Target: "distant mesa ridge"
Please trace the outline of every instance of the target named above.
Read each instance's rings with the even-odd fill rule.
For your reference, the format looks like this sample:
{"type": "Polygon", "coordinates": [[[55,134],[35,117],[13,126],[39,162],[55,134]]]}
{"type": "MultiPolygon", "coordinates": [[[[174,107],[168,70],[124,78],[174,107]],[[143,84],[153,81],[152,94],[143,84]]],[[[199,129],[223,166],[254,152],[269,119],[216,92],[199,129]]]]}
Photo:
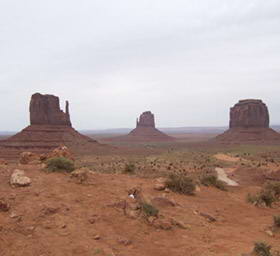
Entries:
{"type": "Polygon", "coordinates": [[[241,100],[230,109],[230,116],[229,129],[222,134],[216,137],[216,141],[227,142],[233,142],[231,143],[240,142],[271,142],[280,141],[280,134],[275,131],[269,127],[269,122],[270,122],[268,109],[265,103],[258,99],[244,99],[246,100],[241,100]]]}
{"type": "Polygon", "coordinates": [[[104,146],[89,137],[81,134],[74,129],[71,124],[68,100],[66,103],[65,113],[60,109],[59,98],[53,95],[43,95],[39,93],[36,93],[32,95],[29,108],[30,114],[30,125],[20,132],[9,138],[0,142],[0,157],[7,158],[15,158],[23,151],[27,151],[39,153],[44,153],[54,149],[62,145],[69,147],[74,152],[81,153],[94,152],[104,146]]]}

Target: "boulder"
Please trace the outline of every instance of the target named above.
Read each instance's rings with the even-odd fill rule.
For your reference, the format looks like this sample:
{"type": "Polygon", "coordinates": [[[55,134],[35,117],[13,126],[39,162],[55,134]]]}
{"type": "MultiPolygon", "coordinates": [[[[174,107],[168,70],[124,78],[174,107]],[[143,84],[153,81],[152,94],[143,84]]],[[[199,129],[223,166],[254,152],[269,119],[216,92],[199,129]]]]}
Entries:
{"type": "Polygon", "coordinates": [[[10,185],[16,187],[20,187],[29,186],[31,183],[31,179],[29,177],[25,176],[25,172],[23,170],[19,170],[18,169],[14,170],[10,178],[10,185]]]}
{"type": "Polygon", "coordinates": [[[22,164],[39,164],[41,163],[40,159],[40,155],[39,155],[35,153],[29,152],[23,152],[20,154],[19,163],[22,164]]]}
{"type": "MultiPolygon", "coordinates": [[[[51,152],[46,155],[46,159],[58,157],[63,157],[73,161],[75,160],[73,155],[68,148],[69,147],[63,146],[61,146],[55,149],[51,152]]],[[[43,157],[42,155],[41,158],[43,157]]]]}

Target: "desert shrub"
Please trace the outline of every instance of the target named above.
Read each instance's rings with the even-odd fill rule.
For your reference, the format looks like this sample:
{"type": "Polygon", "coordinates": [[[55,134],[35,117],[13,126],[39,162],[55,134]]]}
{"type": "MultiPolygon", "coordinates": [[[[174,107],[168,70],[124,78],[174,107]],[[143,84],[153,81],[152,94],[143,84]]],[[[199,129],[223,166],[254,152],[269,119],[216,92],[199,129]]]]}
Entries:
{"type": "Polygon", "coordinates": [[[143,213],[145,217],[149,217],[153,216],[154,217],[158,216],[159,210],[154,206],[146,202],[142,202],[141,204],[141,208],[143,213]]]}
{"type": "Polygon", "coordinates": [[[272,205],[276,200],[276,199],[273,193],[270,192],[272,191],[267,190],[263,190],[261,191],[255,195],[248,194],[247,199],[248,202],[257,205],[255,206],[259,206],[264,205],[268,207],[272,207],[272,205]]]}
{"type": "Polygon", "coordinates": [[[205,186],[212,186],[224,191],[226,191],[227,190],[225,185],[224,182],[221,181],[217,179],[218,178],[214,175],[206,175],[202,177],[200,181],[201,181],[201,183],[205,186]]]}
{"type": "Polygon", "coordinates": [[[276,215],[278,216],[274,216],[273,221],[274,219],[274,226],[278,228],[280,228],[280,215],[276,215]]]}
{"type": "Polygon", "coordinates": [[[136,168],[135,164],[131,163],[127,163],[124,168],[123,173],[128,174],[133,174],[134,173],[136,168]]]}
{"type": "Polygon", "coordinates": [[[272,192],[270,193],[273,193],[276,198],[279,198],[280,196],[280,182],[270,182],[266,183],[266,184],[264,189],[270,191],[272,192]]]}
{"type": "Polygon", "coordinates": [[[272,256],[271,251],[270,253],[271,249],[271,246],[264,242],[256,242],[254,248],[254,253],[258,256],[272,256]]]}
{"type": "Polygon", "coordinates": [[[248,194],[247,201],[254,204],[258,206],[263,205],[267,206],[268,207],[272,207],[272,204],[275,202],[279,201],[280,193],[280,182],[268,182],[270,183],[266,183],[264,187],[260,192],[255,195],[248,194]]]}
{"type": "Polygon", "coordinates": [[[74,165],[73,161],[70,160],[66,158],[62,157],[54,157],[56,158],[51,158],[46,161],[47,169],[48,171],[53,172],[58,172],[62,171],[71,172],[74,170],[74,165]]]}
{"type": "Polygon", "coordinates": [[[166,186],[171,190],[178,193],[192,195],[194,194],[195,188],[196,187],[194,182],[191,178],[186,176],[183,174],[170,174],[166,182],[166,186]]]}

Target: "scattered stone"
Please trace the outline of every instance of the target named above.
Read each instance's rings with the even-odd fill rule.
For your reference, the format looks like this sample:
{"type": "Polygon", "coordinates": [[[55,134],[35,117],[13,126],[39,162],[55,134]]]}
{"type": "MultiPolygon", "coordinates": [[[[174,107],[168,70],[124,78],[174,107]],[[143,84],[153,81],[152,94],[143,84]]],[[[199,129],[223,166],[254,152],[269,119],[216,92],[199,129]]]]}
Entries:
{"type": "Polygon", "coordinates": [[[172,225],[170,221],[167,220],[157,219],[153,222],[153,226],[156,228],[164,230],[170,230],[172,229],[172,225]]]}
{"type": "Polygon", "coordinates": [[[90,170],[87,168],[81,168],[79,169],[78,169],[72,172],[70,176],[71,178],[76,180],[76,182],[82,184],[87,182],[88,180],[88,178],[90,170]]]}
{"type": "Polygon", "coordinates": [[[162,184],[158,183],[154,185],[154,189],[160,191],[164,190],[166,188],[165,184],[162,184]]]}
{"type": "Polygon", "coordinates": [[[182,229],[190,229],[190,226],[189,225],[185,225],[182,221],[179,221],[173,218],[172,217],[171,222],[173,225],[178,227],[182,229]]]}
{"type": "Polygon", "coordinates": [[[10,207],[9,203],[4,199],[0,199],[0,212],[3,211],[1,212],[5,212],[9,211],[10,207]]]}
{"type": "Polygon", "coordinates": [[[17,169],[15,170],[14,170],[10,178],[10,184],[11,186],[20,187],[29,186],[31,183],[31,179],[29,177],[25,176],[25,172],[22,170],[17,169]]]}
{"type": "Polygon", "coordinates": [[[272,231],[270,230],[265,230],[265,233],[271,237],[274,237],[274,235],[272,231]]]}
{"type": "Polygon", "coordinates": [[[127,246],[132,244],[132,241],[128,239],[123,238],[119,238],[118,241],[119,244],[123,244],[123,245],[127,246]]]}
{"type": "Polygon", "coordinates": [[[70,151],[67,146],[61,146],[55,149],[51,152],[46,155],[46,159],[57,157],[63,157],[69,159],[73,161],[75,160],[73,153],[71,152],[70,151]]]}
{"type": "Polygon", "coordinates": [[[101,239],[100,234],[99,236],[98,234],[94,236],[93,239],[96,240],[100,240],[101,239]]]}
{"type": "Polygon", "coordinates": [[[210,215],[205,213],[200,212],[199,214],[201,214],[199,215],[207,219],[208,222],[216,222],[217,220],[217,219],[210,215]]]}
{"type": "Polygon", "coordinates": [[[29,164],[41,164],[40,157],[40,156],[34,153],[30,152],[23,152],[20,154],[19,163],[24,165],[29,164]]]}
{"type": "Polygon", "coordinates": [[[154,185],[154,189],[160,191],[165,190],[166,188],[166,179],[164,178],[159,178],[156,180],[156,184],[154,185]]]}

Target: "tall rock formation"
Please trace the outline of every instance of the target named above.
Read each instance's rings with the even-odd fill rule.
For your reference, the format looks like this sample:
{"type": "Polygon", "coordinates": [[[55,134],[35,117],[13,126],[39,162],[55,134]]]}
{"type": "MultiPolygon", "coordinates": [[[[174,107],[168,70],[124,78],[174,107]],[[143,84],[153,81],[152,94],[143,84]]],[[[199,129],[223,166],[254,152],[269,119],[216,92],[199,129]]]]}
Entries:
{"type": "Polygon", "coordinates": [[[268,142],[276,142],[280,141],[280,134],[270,128],[269,127],[269,112],[267,107],[265,103],[260,100],[254,99],[248,99],[244,100],[241,100],[230,109],[230,115],[229,130],[222,134],[216,137],[216,140],[222,142],[236,143],[243,142],[259,142],[263,143],[268,142]]]}
{"type": "Polygon", "coordinates": [[[152,111],[148,111],[144,112],[140,115],[139,120],[137,117],[136,127],[151,127],[155,128],[155,122],[154,115],[150,112],[152,111]]]}
{"type": "Polygon", "coordinates": [[[21,152],[26,151],[38,153],[43,153],[48,152],[60,146],[64,145],[71,149],[74,153],[97,153],[109,149],[109,146],[105,147],[89,137],[83,135],[72,128],[69,111],[69,104],[67,101],[65,112],[60,109],[59,98],[52,95],[44,95],[37,93],[32,95],[30,103],[30,125],[15,135],[5,140],[0,141],[0,158],[11,159],[17,158],[21,152]]]}
{"type": "Polygon", "coordinates": [[[165,134],[157,129],[156,129],[155,125],[155,121],[154,114],[153,115],[151,111],[146,111],[141,114],[139,118],[137,118],[136,123],[136,128],[134,129],[127,135],[119,137],[116,137],[110,140],[116,141],[137,142],[146,142],[167,141],[171,141],[175,140],[174,138],[165,134]]]}
{"type": "Polygon", "coordinates": [[[232,128],[269,128],[269,114],[267,106],[260,100],[249,99],[247,100],[240,100],[235,106],[230,109],[230,123],[229,127],[232,128]]]}
{"type": "Polygon", "coordinates": [[[67,100],[66,103],[65,114],[60,108],[59,98],[53,95],[44,95],[37,93],[36,93],[32,95],[30,103],[30,124],[33,125],[62,125],[71,126],[70,116],[69,111],[69,103],[67,100]]]}

